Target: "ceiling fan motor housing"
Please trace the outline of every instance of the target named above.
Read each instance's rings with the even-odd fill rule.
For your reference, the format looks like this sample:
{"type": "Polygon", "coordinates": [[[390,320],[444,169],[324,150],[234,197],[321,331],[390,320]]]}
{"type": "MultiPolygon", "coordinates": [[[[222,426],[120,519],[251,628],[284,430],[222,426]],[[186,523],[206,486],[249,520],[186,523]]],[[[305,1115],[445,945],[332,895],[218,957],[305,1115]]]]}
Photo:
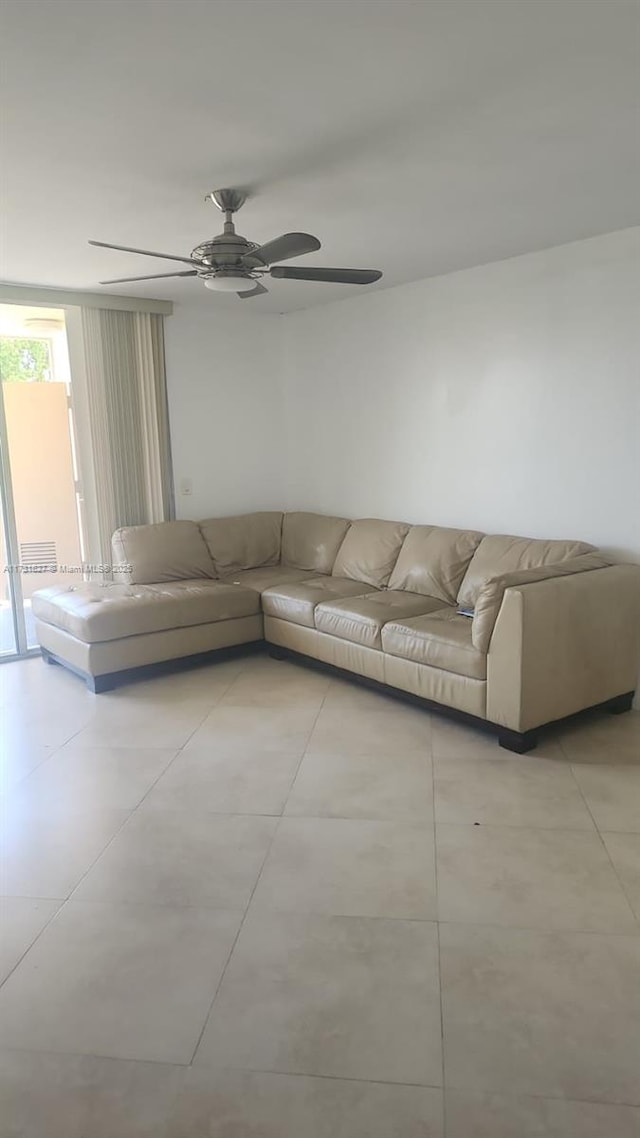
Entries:
{"type": "Polygon", "coordinates": [[[234,276],[252,280],[251,273],[256,269],[266,269],[265,263],[258,257],[250,257],[251,252],[259,247],[255,243],[248,241],[245,237],[236,233],[233,223],[228,216],[224,232],[197,246],[192,250],[191,257],[202,265],[203,269],[213,270],[216,275],[234,276]]]}

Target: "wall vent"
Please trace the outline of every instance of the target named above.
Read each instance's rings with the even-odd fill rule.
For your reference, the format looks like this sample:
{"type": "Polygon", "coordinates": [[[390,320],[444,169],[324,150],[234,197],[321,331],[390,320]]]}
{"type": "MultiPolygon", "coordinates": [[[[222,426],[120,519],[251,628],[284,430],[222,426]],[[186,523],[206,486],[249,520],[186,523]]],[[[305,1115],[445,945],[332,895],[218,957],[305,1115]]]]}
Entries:
{"type": "Polygon", "coordinates": [[[20,544],[20,557],[22,568],[35,568],[47,566],[55,566],[57,563],[56,541],[43,541],[41,542],[26,542],[20,544]]]}

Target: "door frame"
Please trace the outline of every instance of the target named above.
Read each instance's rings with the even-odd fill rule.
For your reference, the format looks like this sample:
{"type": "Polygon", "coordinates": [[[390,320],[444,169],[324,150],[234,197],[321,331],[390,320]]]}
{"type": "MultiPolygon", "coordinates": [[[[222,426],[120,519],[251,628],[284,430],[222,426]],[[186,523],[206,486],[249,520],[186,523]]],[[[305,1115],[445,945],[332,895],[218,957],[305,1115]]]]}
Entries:
{"type": "Polygon", "coordinates": [[[0,500],[7,565],[14,567],[15,571],[7,573],[14,631],[14,652],[1,653],[0,662],[6,662],[32,655],[37,655],[40,651],[38,647],[28,648],[22,584],[19,570],[20,562],[20,553],[17,532],[5,410],[2,386],[0,382],[0,500]]]}

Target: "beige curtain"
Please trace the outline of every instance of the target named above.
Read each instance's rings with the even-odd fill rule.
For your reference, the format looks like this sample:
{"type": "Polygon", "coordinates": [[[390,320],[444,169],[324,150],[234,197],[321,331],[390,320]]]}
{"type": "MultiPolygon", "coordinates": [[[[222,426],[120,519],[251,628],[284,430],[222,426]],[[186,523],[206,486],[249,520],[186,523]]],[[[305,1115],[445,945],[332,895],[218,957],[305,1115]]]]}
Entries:
{"type": "Polygon", "coordinates": [[[90,560],[98,558],[104,564],[111,563],[111,535],[116,527],[169,520],[174,516],[174,510],[164,354],[163,317],[153,313],[87,308],[81,308],[81,324],[84,373],[84,428],[91,453],[93,501],[86,500],[86,508],[95,514],[88,529],[94,534],[90,560]]]}

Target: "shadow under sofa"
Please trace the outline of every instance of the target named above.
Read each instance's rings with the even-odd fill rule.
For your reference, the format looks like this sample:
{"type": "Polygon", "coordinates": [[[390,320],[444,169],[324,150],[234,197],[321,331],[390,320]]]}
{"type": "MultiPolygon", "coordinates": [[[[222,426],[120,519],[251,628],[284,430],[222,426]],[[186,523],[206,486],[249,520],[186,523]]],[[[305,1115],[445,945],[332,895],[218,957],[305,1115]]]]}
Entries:
{"type": "Polygon", "coordinates": [[[77,671],[97,693],[156,669],[270,645],[272,652],[318,662],[498,732],[499,744],[521,753],[535,746],[537,728],[601,704],[618,713],[631,707],[640,649],[640,567],[613,563],[586,542],[549,541],[374,519],[347,519],[307,513],[264,512],[195,522],[179,521],[118,529],[113,536],[113,565],[127,568],[114,583],[48,588],[35,593],[32,601],[38,639],[45,659],[77,671]]]}

